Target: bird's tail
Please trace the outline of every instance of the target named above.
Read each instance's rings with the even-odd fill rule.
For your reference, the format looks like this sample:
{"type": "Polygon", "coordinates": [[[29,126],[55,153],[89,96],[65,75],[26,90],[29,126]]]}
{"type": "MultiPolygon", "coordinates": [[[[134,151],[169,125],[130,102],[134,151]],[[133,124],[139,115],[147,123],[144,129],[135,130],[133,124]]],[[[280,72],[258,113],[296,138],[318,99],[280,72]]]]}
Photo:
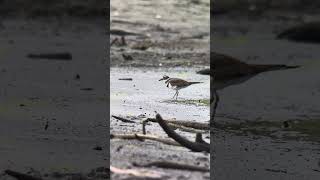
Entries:
{"type": "Polygon", "coordinates": [[[257,70],[259,74],[259,72],[270,71],[282,70],[289,69],[293,69],[301,67],[299,66],[295,66],[279,65],[256,65],[256,72],[257,70]]]}
{"type": "Polygon", "coordinates": [[[195,84],[204,83],[202,82],[189,82],[190,85],[195,84]]]}

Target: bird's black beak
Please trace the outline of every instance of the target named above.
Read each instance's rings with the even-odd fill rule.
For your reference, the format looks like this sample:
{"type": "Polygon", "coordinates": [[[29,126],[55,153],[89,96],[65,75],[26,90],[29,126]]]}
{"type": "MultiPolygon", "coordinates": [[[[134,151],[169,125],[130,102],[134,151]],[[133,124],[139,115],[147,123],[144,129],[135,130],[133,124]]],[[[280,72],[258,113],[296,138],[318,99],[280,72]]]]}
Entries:
{"type": "Polygon", "coordinates": [[[165,78],[161,78],[161,79],[158,80],[160,81],[165,80],[163,79],[165,78]]]}

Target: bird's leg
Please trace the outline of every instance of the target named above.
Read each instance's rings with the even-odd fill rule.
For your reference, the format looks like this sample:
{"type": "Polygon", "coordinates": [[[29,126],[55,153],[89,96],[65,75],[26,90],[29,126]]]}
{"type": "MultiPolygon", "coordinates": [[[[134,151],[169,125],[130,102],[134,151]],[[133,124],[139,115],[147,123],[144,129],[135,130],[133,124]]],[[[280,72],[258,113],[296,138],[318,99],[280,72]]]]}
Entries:
{"type": "Polygon", "coordinates": [[[177,93],[178,92],[176,92],[173,97],[172,99],[174,99],[177,93]]]}
{"type": "Polygon", "coordinates": [[[217,89],[213,89],[214,97],[214,101],[215,101],[213,105],[213,109],[212,111],[210,123],[210,127],[212,127],[214,123],[215,113],[216,115],[216,110],[218,106],[219,101],[220,99],[218,94],[216,90],[217,89]]]}
{"type": "Polygon", "coordinates": [[[178,89],[177,91],[176,94],[177,92],[176,100],[177,100],[179,93],[178,89]]]}

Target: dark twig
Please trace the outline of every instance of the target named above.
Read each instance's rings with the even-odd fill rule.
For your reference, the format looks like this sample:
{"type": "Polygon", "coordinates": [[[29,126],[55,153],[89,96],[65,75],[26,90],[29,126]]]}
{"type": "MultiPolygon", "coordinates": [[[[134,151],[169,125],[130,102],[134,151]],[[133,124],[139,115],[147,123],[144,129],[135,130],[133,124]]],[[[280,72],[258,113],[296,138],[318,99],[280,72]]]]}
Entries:
{"type": "Polygon", "coordinates": [[[18,180],[44,180],[41,178],[33,177],[33,176],[26,174],[10,170],[5,170],[5,173],[17,179],[18,180]]]}
{"type": "Polygon", "coordinates": [[[193,129],[195,128],[186,127],[182,125],[172,123],[168,123],[168,124],[171,128],[180,129],[182,131],[192,133],[205,133],[207,132],[203,130],[193,129]]]}
{"type": "Polygon", "coordinates": [[[112,115],[112,117],[123,122],[128,123],[136,123],[134,121],[130,120],[120,117],[112,115]]]}
{"type": "MultiPolygon", "coordinates": [[[[194,122],[188,121],[178,120],[180,121],[176,120],[162,120],[165,121],[167,123],[169,123],[183,126],[195,129],[204,130],[209,130],[210,128],[209,129],[209,124],[205,123],[194,122]]],[[[157,122],[157,120],[153,118],[148,118],[147,120],[151,122],[157,122]]]]}
{"type": "Polygon", "coordinates": [[[110,44],[110,46],[111,46],[120,40],[117,39],[119,38],[115,38],[115,40],[114,38],[110,44]]]}
{"type": "Polygon", "coordinates": [[[145,119],[142,123],[142,131],[145,136],[146,133],[146,128],[145,127],[148,122],[149,122],[148,118],[146,121],[145,119]]]}
{"type": "Polygon", "coordinates": [[[131,78],[119,78],[118,80],[130,81],[134,80],[131,78]]]}
{"type": "Polygon", "coordinates": [[[119,139],[133,139],[141,141],[142,140],[151,140],[156,141],[169,145],[180,146],[180,144],[170,139],[166,138],[161,138],[153,135],[137,134],[111,134],[110,137],[110,139],[118,138],[119,139]]]}
{"type": "MultiPolygon", "coordinates": [[[[207,133],[203,129],[207,128],[208,124],[207,123],[205,128],[203,127],[199,128],[199,125],[199,124],[192,124],[195,122],[181,121],[177,121],[163,120],[171,127],[169,128],[179,129],[186,132],[195,133],[207,133]],[[196,127],[200,129],[193,128],[196,127]]],[[[142,122],[142,130],[143,134],[146,134],[146,124],[149,122],[157,122],[156,119],[150,118],[147,119],[143,121],[142,122]]],[[[200,126],[202,126],[202,124],[200,124],[200,126]]]]}
{"type": "Polygon", "coordinates": [[[196,166],[185,164],[181,164],[173,162],[163,161],[155,161],[157,162],[152,162],[147,164],[143,164],[143,165],[137,163],[133,163],[134,166],[141,167],[155,167],[169,169],[176,169],[180,170],[193,171],[208,172],[211,170],[207,169],[209,168],[196,166]]]}
{"type": "Polygon", "coordinates": [[[206,143],[206,144],[204,143],[192,142],[181,136],[171,129],[170,128],[166,122],[164,121],[160,115],[161,114],[157,114],[156,117],[156,119],[159,124],[168,135],[168,136],[172,138],[180,144],[185,147],[193,151],[198,152],[206,152],[210,153],[210,145],[206,143]]]}
{"type": "Polygon", "coordinates": [[[210,144],[209,144],[203,140],[202,135],[201,133],[197,133],[196,136],[195,142],[204,144],[208,144],[210,147],[210,144]]]}
{"type": "Polygon", "coordinates": [[[216,113],[216,109],[217,109],[220,98],[219,100],[219,96],[216,90],[217,89],[213,89],[214,97],[215,103],[214,101],[213,108],[213,109],[211,113],[213,114],[211,114],[210,127],[214,127],[216,113]]]}

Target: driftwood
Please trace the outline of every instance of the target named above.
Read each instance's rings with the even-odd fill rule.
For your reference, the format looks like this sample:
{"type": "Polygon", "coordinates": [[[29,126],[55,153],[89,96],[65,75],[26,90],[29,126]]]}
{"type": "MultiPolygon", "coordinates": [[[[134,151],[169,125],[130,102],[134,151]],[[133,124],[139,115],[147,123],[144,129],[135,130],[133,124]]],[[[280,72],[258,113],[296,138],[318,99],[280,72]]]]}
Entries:
{"type": "Polygon", "coordinates": [[[118,80],[130,81],[134,80],[131,78],[119,78],[118,80]]]}
{"type": "Polygon", "coordinates": [[[156,119],[159,124],[167,134],[170,137],[176,141],[183,146],[193,151],[198,152],[205,152],[210,153],[210,144],[206,143],[202,143],[189,141],[189,140],[181,136],[171,129],[170,128],[167,123],[163,120],[160,114],[157,114],[156,117],[156,119]]]}
{"type": "MultiPolygon", "coordinates": [[[[122,174],[131,176],[143,179],[149,179],[160,180],[165,178],[166,174],[165,174],[162,172],[155,171],[153,170],[135,169],[122,169],[111,166],[110,167],[110,171],[113,173],[118,174],[122,174]]],[[[127,179],[136,179],[134,178],[130,177],[127,179]]]]}
{"type": "Polygon", "coordinates": [[[128,123],[136,123],[134,121],[126,119],[127,118],[124,118],[112,115],[112,117],[123,122],[128,123]]]}
{"type": "Polygon", "coordinates": [[[205,167],[201,167],[192,165],[185,164],[181,164],[173,162],[163,161],[155,161],[157,162],[152,162],[147,164],[143,164],[143,165],[137,163],[133,163],[134,166],[141,167],[153,167],[169,169],[183,170],[190,171],[208,172],[211,170],[205,167]]]}
{"type": "MultiPolygon", "coordinates": [[[[201,133],[197,133],[196,137],[195,142],[190,141],[187,139],[181,136],[173,130],[172,131],[172,127],[184,128],[186,131],[186,129],[195,131],[194,129],[188,128],[189,127],[188,126],[193,128],[196,127],[202,129],[209,129],[209,125],[204,123],[200,123],[184,121],[169,121],[163,120],[160,114],[156,114],[156,119],[149,118],[142,123],[143,125],[143,134],[111,134],[110,138],[113,139],[113,138],[126,139],[134,139],[142,141],[146,139],[161,142],[165,144],[171,145],[180,146],[180,145],[189,149],[196,152],[206,152],[210,153],[210,144],[205,142],[202,138],[202,134],[201,133]],[[170,139],[166,139],[151,135],[146,135],[146,131],[145,126],[148,121],[154,122],[157,122],[167,134],[170,138],[174,139],[176,141],[174,141],[170,139]],[[184,126],[182,125],[187,126],[187,127],[182,127],[184,126]]],[[[135,123],[135,122],[127,119],[115,116],[111,116],[113,117],[124,122],[129,123],[135,123]]]]}
{"type": "MultiPolygon", "coordinates": [[[[206,133],[204,131],[210,130],[209,125],[208,123],[203,123],[187,121],[179,120],[162,120],[165,121],[170,126],[173,128],[178,128],[182,130],[187,132],[200,133],[206,133]],[[203,130],[202,131],[198,131],[201,130],[203,130]]],[[[147,119],[142,121],[143,129],[143,134],[147,134],[145,132],[145,127],[148,122],[153,122],[157,123],[157,120],[154,118],[147,118],[147,119]]],[[[136,123],[136,122],[125,118],[113,115],[112,116],[112,117],[125,123],[136,123]]]]}
{"type": "Polygon", "coordinates": [[[195,142],[209,145],[210,147],[210,144],[209,144],[203,140],[202,135],[201,133],[197,133],[196,136],[195,142]]]}
{"type": "Polygon", "coordinates": [[[182,131],[192,133],[205,133],[209,131],[200,130],[192,128],[187,127],[180,125],[172,123],[168,123],[168,124],[171,128],[180,129],[182,131]]]}
{"type": "Polygon", "coordinates": [[[18,180],[44,180],[41,178],[33,177],[33,176],[26,174],[11,170],[5,170],[5,173],[17,179],[18,180]]]}
{"type": "MultiPolygon", "coordinates": [[[[175,120],[162,120],[165,121],[167,123],[169,123],[182,126],[191,128],[201,130],[209,130],[210,128],[209,129],[209,124],[205,123],[193,122],[189,121],[175,120]]],[[[147,121],[147,122],[151,121],[149,122],[157,122],[157,119],[153,118],[148,118],[147,121]]]]}
{"type": "Polygon", "coordinates": [[[118,29],[110,29],[110,34],[113,35],[122,36],[120,37],[129,36],[143,36],[145,35],[133,32],[129,32],[124,30],[118,29]]]}
{"type": "MultiPolygon", "coordinates": [[[[202,127],[202,124],[196,124],[198,123],[193,124],[193,122],[183,121],[185,122],[181,121],[182,122],[176,121],[164,120],[164,121],[169,124],[167,125],[174,129],[179,129],[186,132],[195,133],[206,133],[206,130],[202,130],[204,129],[207,128],[208,124],[206,124],[206,127],[202,127]],[[201,128],[198,127],[201,126],[201,128]],[[197,127],[199,129],[196,129],[197,127]],[[194,128],[195,126],[196,128],[194,128]],[[199,130],[200,128],[201,130],[199,130]],[[187,126],[184,126],[185,125],[187,126]]],[[[148,122],[157,122],[156,119],[150,118],[148,118],[142,122],[142,128],[143,134],[146,134],[146,126],[148,122]]]]}
{"type": "Polygon", "coordinates": [[[163,143],[169,145],[180,146],[180,144],[176,142],[171,139],[165,138],[161,138],[157,136],[152,135],[138,134],[111,134],[110,137],[110,139],[118,138],[119,139],[133,139],[142,141],[143,140],[151,140],[163,143]]]}

